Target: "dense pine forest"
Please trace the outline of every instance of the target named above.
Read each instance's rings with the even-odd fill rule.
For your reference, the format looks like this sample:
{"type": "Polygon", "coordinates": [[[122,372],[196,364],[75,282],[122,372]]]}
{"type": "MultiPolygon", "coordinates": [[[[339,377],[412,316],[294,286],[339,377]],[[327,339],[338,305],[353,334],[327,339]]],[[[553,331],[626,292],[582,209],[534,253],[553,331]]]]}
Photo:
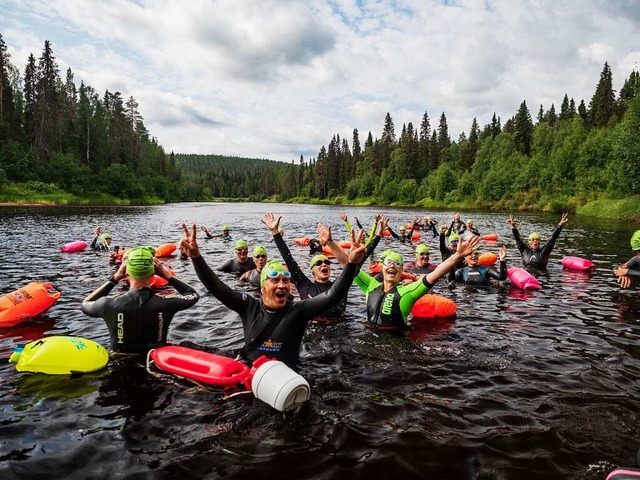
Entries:
{"type": "Polygon", "coordinates": [[[512,118],[471,119],[469,131],[452,140],[444,111],[434,120],[426,111],[420,120],[397,129],[389,112],[384,119],[380,139],[354,129],[350,139],[334,135],[313,159],[297,158],[288,163],[217,155],[167,154],[146,129],[133,96],[124,101],[121,92],[106,92],[100,95],[82,82],[77,86],[70,68],[62,81],[48,40],[38,60],[31,54],[23,71],[13,65],[0,34],[0,201],[18,201],[44,197],[55,203],[105,203],[232,199],[411,205],[464,208],[495,207],[556,211],[581,209],[585,205],[596,205],[583,213],[600,214],[617,204],[617,217],[639,218],[640,110],[640,74],[632,70],[619,92],[614,91],[612,69],[605,63],[590,100],[575,99],[566,94],[557,104],[530,107],[523,101],[512,118]]]}

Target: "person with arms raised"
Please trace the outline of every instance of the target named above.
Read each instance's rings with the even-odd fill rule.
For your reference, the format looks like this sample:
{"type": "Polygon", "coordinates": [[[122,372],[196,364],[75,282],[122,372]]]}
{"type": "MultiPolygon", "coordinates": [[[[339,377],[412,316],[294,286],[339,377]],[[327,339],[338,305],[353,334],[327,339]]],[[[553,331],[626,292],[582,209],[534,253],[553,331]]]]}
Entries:
{"type": "Polygon", "coordinates": [[[520,252],[525,266],[540,269],[545,269],[548,263],[552,251],[563,227],[568,222],[568,214],[564,213],[561,218],[550,239],[545,245],[541,247],[541,237],[539,233],[533,231],[528,238],[529,243],[528,246],[524,244],[517,229],[514,216],[510,215],[507,222],[511,227],[513,235],[516,241],[517,246],[520,252]]]}
{"type": "Polygon", "coordinates": [[[190,231],[183,223],[185,237],[180,242],[180,249],[191,258],[197,275],[209,292],[228,308],[237,312],[242,320],[245,346],[243,353],[246,361],[251,362],[263,355],[282,361],[291,367],[298,363],[301,343],[309,321],[335,306],[346,295],[356,273],[357,266],[364,257],[365,247],[352,249],[349,255],[349,263],[329,290],[312,298],[294,302],[289,299],[291,288],[291,275],[281,262],[271,261],[261,271],[261,295],[259,299],[233,289],[226,285],[211,269],[200,254],[196,238],[197,230],[195,224],[190,231]]]}

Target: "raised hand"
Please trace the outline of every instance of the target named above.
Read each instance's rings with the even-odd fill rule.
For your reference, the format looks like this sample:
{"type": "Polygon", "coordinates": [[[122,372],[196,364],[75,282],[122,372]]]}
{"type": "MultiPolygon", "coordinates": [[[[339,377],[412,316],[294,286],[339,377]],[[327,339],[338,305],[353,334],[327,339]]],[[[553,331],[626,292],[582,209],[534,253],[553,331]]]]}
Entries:
{"type": "Polygon", "coordinates": [[[167,280],[169,280],[173,275],[171,271],[157,258],[154,257],[153,261],[155,274],[167,280]]]}
{"type": "Polygon", "coordinates": [[[448,229],[448,227],[446,225],[442,225],[440,228],[440,233],[442,234],[446,234],[446,233],[448,229]]]}
{"type": "Polygon", "coordinates": [[[266,212],[264,217],[261,221],[271,232],[271,233],[275,235],[279,232],[279,226],[282,216],[275,217],[272,212],[266,212]]]}
{"type": "Polygon", "coordinates": [[[200,256],[200,254],[196,239],[197,226],[194,223],[190,231],[184,222],[182,226],[185,236],[185,237],[180,240],[179,244],[179,248],[181,252],[191,258],[196,258],[200,256]]]}
{"type": "Polygon", "coordinates": [[[114,280],[118,282],[125,278],[127,276],[126,269],[126,260],[123,260],[115,274],[113,276],[114,280]]]}
{"type": "Polygon", "coordinates": [[[468,240],[464,240],[460,239],[457,248],[456,253],[461,256],[465,257],[472,253],[474,249],[478,244],[480,240],[480,236],[474,235],[468,240]]]}
{"type": "Polygon", "coordinates": [[[365,254],[365,247],[362,245],[359,246],[354,248],[353,249],[353,245],[349,253],[348,258],[348,262],[354,264],[358,264],[364,260],[365,254]]]}
{"type": "Polygon", "coordinates": [[[317,228],[318,238],[323,245],[327,245],[328,243],[332,241],[331,228],[331,226],[324,226],[323,224],[319,223],[317,228]]]}
{"type": "Polygon", "coordinates": [[[203,232],[208,233],[208,228],[206,226],[202,225],[200,228],[203,232]]]}
{"type": "Polygon", "coordinates": [[[561,226],[568,222],[568,213],[563,213],[562,217],[558,225],[561,226]]]}
{"type": "Polygon", "coordinates": [[[516,228],[515,218],[514,218],[513,214],[510,214],[509,217],[506,222],[508,224],[512,227],[510,228],[516,228]]]}
{"type": "Polygon", "coordinates": [[[347,221],[347,217],[345,213],[341,213],[340,215],[341,221],[342,219],[345,223],[347,221]]]}
{"type": "Polygon", "coordinates": [[[630,287],[632,282],[631,277],[627,276],[622,276],[618,278],[618,282],[621,287],[624,288],[628,288],[630,287]]]}
{"type": "Polygon", "coordinates": [[[382,237],[384,232],[387,228],[388,226],[389,218],[387,217],[383,217],[381,214],[378,219],[380,222],[378,230],[378,236],[382,237]]]}
{"type": "Polygon", "coordinates": [[[507,256],[507,249],[506,245],[503,244],[500,249],[499,256],[499,260],[501,261],[505,261],[507,256]]]}

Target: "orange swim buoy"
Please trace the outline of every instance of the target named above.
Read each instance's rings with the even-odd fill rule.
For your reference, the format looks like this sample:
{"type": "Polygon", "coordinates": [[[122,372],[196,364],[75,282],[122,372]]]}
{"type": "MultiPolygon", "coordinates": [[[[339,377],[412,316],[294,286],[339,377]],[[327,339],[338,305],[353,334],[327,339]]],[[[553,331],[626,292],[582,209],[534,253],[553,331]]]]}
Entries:
{"type": "Polygon", "coordinates": [[[381,270],[381,263],[379,262],[368,265],[369,271],[374,274],[378,274],[381,270]]]}
{"type": "Polygon", "coordinates": [[[422,235],[421,232],[417,231],[413,231],[412,235],[412,239],[415,240],[420,240],[422,235]]]}
{"type": "Polygon", "coordinates": [[[497,234],[483,234],[485,235],[481,235],[481,239],[487,241],[498,241],[499,235],[497,234]]]}
{"type": "Polygon", "coordinates": [[[51,307],[57,301],[62,292],[49,293],[51,289],[56,288],[51,284],[34,281],[0,298],[0,327],[10,327],[43,313],[51,307]]]}
{"type": "Polygon", "coordinates": [[[350,249],[351,247],[351,243],[352,242],[344,240],[346,241],[340,241],[336,243],[342,248],[345,249],[350,249]]]}
{"type": "Polygon", "coordinates": [[[158,247],[155,251],[155,252],[154,256],[158,258],[167,257],[172,255],[175,251],[177,247],[174,243],[167,243],[158,247]]]}
{"type": "Polygon", "coordinates": [[[328,257],[332,257],[334,256],[332,251],[331,250],[328,246],[323,246],[322,251],[323,254],[328,257]]]}
{"type": "Polygon", "coordinates": [[[310,237],[299,237],[293,239],[293,243],[300,246],[308,246],[310,242],[310,237]]]}
{"type": "Polygon", "coordinates": [[[496,254],[492,252],[485,252],[478,257],[478,264],[482,266],[491,266],[495,264],[498,258],[496,254]]]}
{"type": "Polygon", "coordinates": [[[414,317],[424,318],[443,317],[449,317],[455,315],[457,311],[457,306],[452,300],[435,294],[426,294],[417,300],[413,307],[411,312],[414,317]]]}

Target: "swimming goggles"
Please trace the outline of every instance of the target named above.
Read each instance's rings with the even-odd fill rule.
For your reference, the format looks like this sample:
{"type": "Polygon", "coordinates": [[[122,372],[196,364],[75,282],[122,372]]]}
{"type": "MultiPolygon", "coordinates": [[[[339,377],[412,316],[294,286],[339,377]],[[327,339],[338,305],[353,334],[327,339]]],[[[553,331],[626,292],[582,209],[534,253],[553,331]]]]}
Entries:
{"type": "Polygon", "coordinates": [[[429,253],[425,252],[422,252],[418,254],[421,257],[428,257],[430,256],[429,253]]]}
{"type": "Polygon", "coordinates": [[[291,273],[289,271],[285,270],[280,271],[276,270],[272,270],[265,274],[265,278],[276,278],[281,275],[285,278],[289,279],[291,277],[291,273]]]}
{"type": "Polygon", "coordinates": [[[328,260],[317,260],[313,265],[313,267],[317,267],[323,265],[331,265],[331,262],[328,260]]]}
{"type": "Polygon", "coordinates": [[[396,260],[387,258],[386,257],[382,263],[382,265],[386,267],[393,266],[397,268],[403,267],[403,262],[396,260]]]}
{"type": "Polygon", "coordinates": [[[255,255],[254,258],[259,259],[266,259],[267,257],[267,255],[263,254],[257,254],[259,255],[255,255]]]}

